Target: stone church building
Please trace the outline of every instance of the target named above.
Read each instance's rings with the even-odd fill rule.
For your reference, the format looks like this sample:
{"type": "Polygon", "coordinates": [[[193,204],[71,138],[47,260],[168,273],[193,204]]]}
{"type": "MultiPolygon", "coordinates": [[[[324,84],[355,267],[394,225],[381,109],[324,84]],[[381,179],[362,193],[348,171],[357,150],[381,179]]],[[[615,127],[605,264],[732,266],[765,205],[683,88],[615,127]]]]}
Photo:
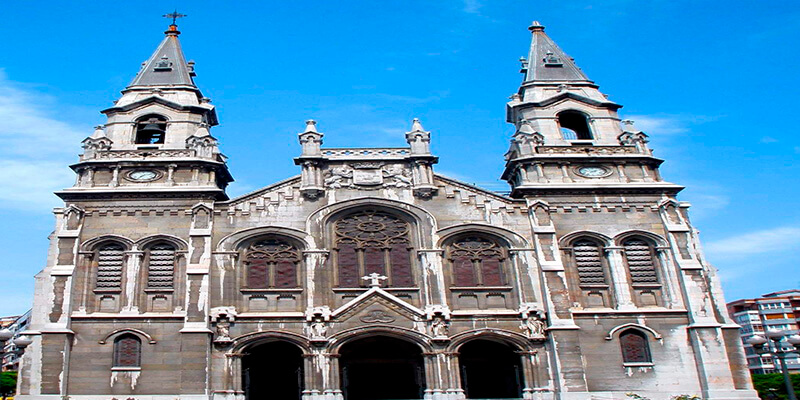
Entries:
{"type": "Polygon", "coordinates": [[[534,22],[529,56],[522,60],[523,82],[506,106],[506,119],[516,127],[506,155],[496,155],[511,194],[499,194],[435,173],[437,158],[430,146],[431,134],[415,119],[399,148],[325,148],[321,128],[311,119],[299,133],[296,163],[300,174],[231,200],[225,188],[233,179],[212,129],[218,122],[215,108],[194,83],[195,65],[185,59],[175,24],[117,101],[103,112],[108,121],[82,142],[84,151],[71,167],[77,176],[74,186],[57,192],[65,206],[58,208],[46,268],[38,274],[30,335],[34,340],[22,359],[19,399],[130,400],[170,400],[569,399],[625,399],[629,391],[657,400],[693,393],[707,399],[755,399],[736,326],[728,319],[718,277],[705,259],[685,202],[675,199],[683,187],[663,180],[645,134],[617,115],[620,105],[610,100],[545,33],[544,27],[534,22]]]}

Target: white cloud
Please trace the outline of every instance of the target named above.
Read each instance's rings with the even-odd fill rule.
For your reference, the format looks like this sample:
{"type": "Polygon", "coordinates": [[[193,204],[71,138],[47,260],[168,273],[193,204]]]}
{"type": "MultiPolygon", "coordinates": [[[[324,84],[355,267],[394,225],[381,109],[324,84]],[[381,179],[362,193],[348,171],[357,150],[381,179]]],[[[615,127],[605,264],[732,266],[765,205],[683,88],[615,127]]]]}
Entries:
{"type": "Polygon", "coordinates": [[[480,0],[464,0],[464,6],[463,11],[467,13],[472,14],[481,15],[480,13],[480,9],[481,7],[482,9],[483,5],[480,0]]]}
{"type": "Polygon", "coordinates": [[[680,115],[659,114],[655,115],[629,115],[624,118],[634,120],[636,128],[652,136],[657,135],[661,136],[666,135],[677,135],[689,132],[691,126],[713,121],[721,118],[717,116],[689,115],[680,115]]]}
{"type": "Polygon", "coordinates": [[[7,208],[27,210],[49,211],[49,207],[59,205],[59,201],[52,192],[72,185],[74,174],[65,166],[75,161],[80,142],[88,133],[49,115],[57,115],[57,108],[52,98],[9,80],[4,71],[0,69],[0,140],[4,141],[0,149],[0,170],[4,175],[4,179],[0,180],[0,205],[7,208]]]}
{"type": "Polygon", "coordinates": [[[772,253],[783,252],[797,248],[800,244],[800,228],[790,226],[786,226],[738,235],[708,243],[705,247],[706,252],[711,256],[718,259],[729,258],[738,258],[767,253],[772,253]]]}

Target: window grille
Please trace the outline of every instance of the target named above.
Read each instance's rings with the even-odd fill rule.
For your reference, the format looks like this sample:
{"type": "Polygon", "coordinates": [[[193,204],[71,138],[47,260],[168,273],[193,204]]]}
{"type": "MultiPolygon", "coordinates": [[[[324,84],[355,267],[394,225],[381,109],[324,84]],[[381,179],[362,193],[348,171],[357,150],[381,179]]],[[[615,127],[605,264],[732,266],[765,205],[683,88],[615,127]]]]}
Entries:
{"type": "Polygon", "coordinates": [[[588,240],[578,240],[573,245],[573,252],[580,285],[607,284],[604,269],[602,262],[602,249],[596,242],[588,240]]]}
{"type": "Polygon", "coordinates": [[[96,286],[99,289],[109,289],[116,290],[121,289],[122,271],[124,260],[124,247],[119,244],[113,243],[102,246],[98,251],[98,264],[96,286]]]}
{"type": "Polygon", "coordinates": [[[623,247],[625,252],[625,256],[631,277],[631,282],[635,284],[659,283],[654,262],[652,248],[648,243],[640,239],[631,239],[624,242],[623,247]]]}
{"type": "Polygon", "coordinates": [[[114,343],[114,358],[113,367],[140,367],[141,357],[141,340],[136,336],[132,334],[124,334],[117,338],[114,343]]]}
{"type": "Polygon", "coordinates": [[[275,238],[258,241],[250,245],[245,256],[245,263],[247,270],[247,287],[254,289],[277,288],[298,288],[297,268],[301,258],[301,254],[298,248],[289,242],[275,238]]]}
{"type": "Polygon", "coordinates": [[[461,287],[472,286],[498,286],[506,284],[503,272],[503,262],[505,258],[502,247],[495,242],[486,238],[473,236],[460,239],[450,245],[450,256],[454,277],[454,284],[461,287]]]}
{"type": "Polygon", "coordinates": [[[410,228],[408,223],[391,214],[374,210],[366,210],[345,217],[335,222],[334,227],[339,283],[340,287],[357,287],[365,285],[361,277],[374,273],[388,276],[390,285],[397,287],[407,287],[415,285],[411,267],[411,253],[410,228]]]}
{"type": "Polygon", "coordinates": [[[149,250],[148,267],[148,288],[169,289],[173,288],[173,282],[176,250],[172,245],[166,244],[159,244],[154,246],[149,250]]]}
{"type": "Polygon", "coordinates": [[[639,331],[634,329],[629,329],[620,334],[619,339],[623,357],[623,362],[628,363],[648,363],[652,362],[648,341],[645,335],[639,331]]]}

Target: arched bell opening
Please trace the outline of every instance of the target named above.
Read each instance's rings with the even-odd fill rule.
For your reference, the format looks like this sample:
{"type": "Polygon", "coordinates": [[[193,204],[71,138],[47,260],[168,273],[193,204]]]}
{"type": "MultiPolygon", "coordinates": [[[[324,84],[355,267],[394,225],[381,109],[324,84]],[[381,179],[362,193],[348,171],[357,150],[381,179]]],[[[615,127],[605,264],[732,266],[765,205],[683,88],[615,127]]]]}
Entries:
{"type": "Polygon", "coordinates": [[[247,349],[247,353],[242,360],[242,382],[246,400],[280,399],[285,400],[300,400],[302,395],[304,374],[303,367],[303,354],[300,348],[291,343],[280,341],[273,341],[253,346],[247,349]]]}
{"type": "Polygon", "coordinates": [[[345,344],[340,351],[340,361],[342,385],[345,400],[423,399],[425,385],[424,362],[421,348],[414,343],[387,336],[372,336],[361,339],[357,339],[345,344]]]}
{"type": "Polygon", "coordinates": [[[482,339],[476,339],[462,345],[459,350],[459,362],[461,370],[462,387],[465,391],[466,399],[492,399],[511,398],[515,399],[522,398],[523,374],[520,355],[516,353],[516,349],[505,343],[482,339]]]}

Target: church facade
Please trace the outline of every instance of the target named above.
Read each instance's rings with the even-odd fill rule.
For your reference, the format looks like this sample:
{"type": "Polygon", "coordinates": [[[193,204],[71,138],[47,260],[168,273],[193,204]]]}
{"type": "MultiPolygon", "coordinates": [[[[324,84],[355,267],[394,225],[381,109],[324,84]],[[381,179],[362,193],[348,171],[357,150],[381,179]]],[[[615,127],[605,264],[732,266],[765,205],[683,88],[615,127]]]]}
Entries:
{"type": "Polygon", "coordinates": [[[414,119],[402,148],[325,148],[321,129],[311,119],[298,135],[298,175],[231,200],[224,190],[233,179],[210,128],[218,124],[215,108],[194,83],[194,63],[185,61],[175,24],[116,103],[104,111],[108,121],[84,141],[74,186],[58,192],[65,206],[57,209],[47,265],[38,275],[30,335],[34,340],[23,356],[18,399],[254,400],[479,399],[625,399],[630,391],[655,400],[686,393],[708,399],[755,399],[736,326],[728,317],[716,270],[706,261],[688,214],[689,205],[675,198],[682,187],[663,180],[645,134],[618,116],[618,108],[534,22],[529,57],[523,60],[523,84],[507,104],[507,120],[517,128],[503,160],[510,194],[501,195],[434,173],[437,158],[430,148],[431,133],[414,119]]]}

